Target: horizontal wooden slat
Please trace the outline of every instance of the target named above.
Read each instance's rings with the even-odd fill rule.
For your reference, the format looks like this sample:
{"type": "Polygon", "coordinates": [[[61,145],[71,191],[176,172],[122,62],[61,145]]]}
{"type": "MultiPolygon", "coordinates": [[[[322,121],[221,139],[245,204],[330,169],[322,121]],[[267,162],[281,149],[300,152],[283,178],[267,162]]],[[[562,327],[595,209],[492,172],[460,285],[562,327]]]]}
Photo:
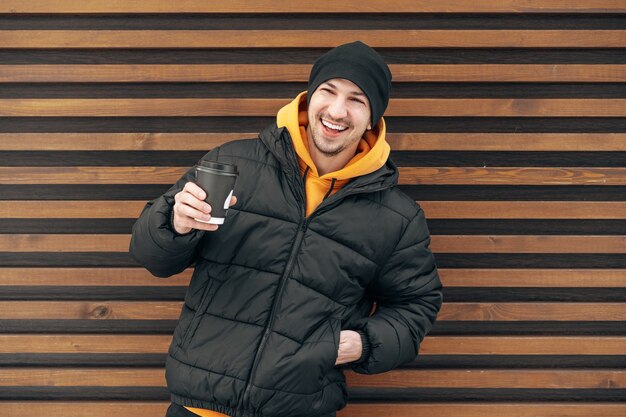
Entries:
{"type": "Polygon", "coordinates": [[[626,337],[586,336],[580,337],[562,336],[434,336],[427,336],[420,346],[420,354],[425,355],[556,355],[623,355],[626,351],[626,337]]]}
{"type": "Polygon", "coordinates": [[[128,167],[118,168],[102,167],[0,167],[0,184],[99,184],[174,184],[189,168],[171,167],[128,167]]]}
{"type": "Polygon", "coordinates": [[[93,235],[67,234],[0,234],[0,251],[19,252],[37,252],[41,251],[48,252],[128,252],[130,241],[130,235],[122,234],[93,235]]]}
{"type": "MultiPolygon", "coordinates": [[[[626,151],[626,133],[620,133],[431,133],[387,133],[386,138],[393,150],[400,151],[422,150],[427,151],[554,151],[562,152],[575,151],[626,151]]],[[[54,151],[93,150],[116,151],[120,150],[137,151],[188,150],[206,151],[230,141],[245,138],[255,138],[258,134],[254,132],[230,133],[147,133],[0,133],[0,151],[54,151]]]]}
{"type": "Polygon", "coordinates": [[[420,203],[429,219],[463,218],[468,219],[518,219],[522,218],[529,219],[626,219],[626,203],[610,201],[602,202],[581,201],[571,202],[546,201],[425,201],[420,203]]]}
{"type": "Polygon", "coordinates": [[[626,236],[584,236],[514,235],[432,235],[431,248],[434,252],[447,253],[571,253],[626,253],[626,236]]]}
{"type": "Polygon", "coordinates": [[[50,417],[66,417],[70,416],[91,417],[135,417],[139,415],[143,417],[164,417],[170,402],[120,401],[121,402],[103,401],[5,401],[0,401],[0,415],[13,416],[21,416],[36,415],[50,417]]]}
{"type": "MultiPolygon", "coordinates": [[[[147,132],[145,133],[0,133],[0,151],[10,151],[24,150],[28,151],[79,150],[105,150],[116,151],[120,150],[137,151],[185,150],[197,150],[208,151],[215,147],[234,140],[257,137],[258,133],[251,132],[233,133],[167,133],[147,132]]],[[[603,134],[599,137],[579,138],[580,142],[594,142],[603,138],[617,146],[623,143],[626,151],[626,143],[618,137],[614,138],[603,134]]]]}
{"type": "MultiPolygon", "coordinates": [[[[0,82],[10,83],[15,82],[202,82],[307,82],[311,66],[306,64],[241,64],[237,65],[225,64],[187,64],[183,65],[169,64],[118,65],[108,64],[96,65],[82,64],[74,65],[0,65],[0,82]]],[[[394,82],[622,82],[626,81],[626,65],[605,64],[601,65],[567,64],[424,64],[420,65],[402,64],[390,64],[394,82]]]]}
{"type": "Polygon", "coordinates": [[[95,268],[0,268],[0,286],[188,286],[192,273],[191,268],[166,279],[157,278],[143,268],[95,268]]]}
{"type": "Polygon", "coordinates": [[[344,410],[337,412],[337,417],[378,417],[382,416],[405,417],[426,416],[447,417],[590,417],[623,417],[626,413],[626,406],[619,403],[540,403],[498,403],[484,404],[474,402],[470,403],[456,403],[382,404],[378,403],[368,404],[349,404],[344,410]]]}
{"type": "MultiPolygon", "coordinates": [[[[581,168],[523,167],[484,168],[470,167],[399,167],[399,185],[420,184],[501,185],[566,185],[570,184],[591,185],[626,185],[626,168],[605,168],[585,167],[581,168]]],[[[79,166],[77,167],[0,167],[0,184],[174,184],[190,167],[113,167],[79,166]]]]}
{"type": "Polygon", "coordinates": [[[183,304],[182,302],[154,301],[87,301],[83,302],[61,301],[3,301],[0,305],[0,316],[4,319],[56,319],[60,320],[79,319],[110,320],[178,320],[183,304]]]}
{"type": "Polygon", "coordinates": [[[176,30],[11,30],[0,31],[0,44],[4,48],[90,48],[141,48],[145,49],[162,48],[329,48],[358,39],[375,48],[411,47],[416,48],[467,48],[490,47],[515,48],[620,48],[626,46],[626,31],[622,30],[376,30],[176,30]]]}
{"type": "MultiPolygon", "coordinates": [[[[104,200],[84,201],[41,201],[33,200],[31,201],[0,201],[0,218],[110,218],[138,218],[147,201],[108,201],[104,200]]],[[[626,212],[626,203],[624,203],[624,208],[626,212]]]]}
{"type": "MultiPolygon", "coordinates": [[[[608,336],[597,336],[426,336],[420,347],[420,355],[623,355],[626,351],[626,337],[608,336]]],[[[99,353],[120,354],[124,353],[165,354],[172,340],[172,335],[115,334],[111,335],[59,334],[0,334],[0,353],[21,353],[99,353]]]]}
{"type": "Polygon", "coordinates": [[[547,321],[621,321],[626,320],[626,303],[576,303],[554,302],[539,303],[529,302],[527,303],[444,303],[437,318],[440,321],[524,321],[528,320],[547,321]]]}
{"type": "MultiPolygon", "coordinates": [[[[595,253],[605,253],[626,254],[626,236],[595,236],[509,235],[432,235],[431,249],[437,253],[595,253]]],[[[0,234],[0,251],[11,252],[127,252],[130,244],[130,235],[124,234],[43,234],[0,234]]]]}
{"type": "MultiPolygon", "coordinates": [[[[348,385],[352,387],[384,388],[404,388],[415,387],[448,388],[551,388],[571,389],[592,388],[614,388],[626,385],[626,371],[614,370],[525,370],[509,369],[507,370],[411,370],[393,371],[379,375],[359,375],[352,372],[346,372],[348,385]]],[[[0,377],[0,386],[8,387],[13,386],[52,386],[56,387],[67,386],[135,387],[137,386],[166,387],[164,368],[74,368],[70,369],[48,368],[29,368],[4,367],[0,377]]]]}
{"type": "MultiPolygon", "coordinates": [[[[492,303],[444,303],[438,317],[438,321],[617,321],[626,320],[626,303],[576,303],[556,302],[492,303]]],[[[4,319],[42,319],[75,320],[79,319],[90,320],[178,320],[183,303],[175,301],[55,301],[3,301],[0,305],[0,316],[4,319]]]]}
{"type": "Polygon", "coordinates": [[[362,375],[351,372],[345,373],[349,387],[386,388],[408,388],[412,387],[453,388],[552,388],[570,389],[591,388],[613,388],[626,386],[626,371],[618,370],[529,370],[508,369],[504,370],[407,370],[393,371],[377,375],[362,375]]]}
{"type": "Polygon", "coordinates": [[[554,168],[524,167],[520,168],[510,167],[501,168],[497,167],[491,168],[459,167],[400,167],[399,184],[450,184],[485,185],[489,184],[498,185],[566,185],[570,184],[601,185],[626,185],[626,168],[554,168]]]}
{"type": "Polygon", "coordinates": [[[527,0],[522,2],[513,0],[484,0],[480,2],[471,2],[448,0],[433,2],[425,0],[369,0],[365,3],[357,0],[346,0],[341,2],[306,0],[295,2],[287,7],[270,0],[233,0],[226,2],[215,0],[180,0],[176,2],[148,0],[138,0],[131,2],[116,0],[105,2],[97,0],[66,0],[62,1],[42,0],[32,0],[25,2],[18,0],[4,0],[0,6],[0,13],[217,13],[274,13],[278,14],[291,13],[429,13],[562,13],[607,13],[626,12],[626,7],[621,0],[527,0]]]}
{"type": "MultiPolygon", "coordinates": [[[[0,99],[0,117],[57,117],[62,116],[75,117],[186,116],[274,116],[281,107],[288,103],[289,99],[237,98],[171,98],[155,99],[151,98],[115,99],[56,99],[0,99]]],[[[385,115],[392,116],[508,117],[626,117],[626,99],[467,99],[463,98],[457,99],[413,98],[411,99],[391,99],[385,115]]]]}
{"type": "MultiPolygon", "coordinates": [[[[546,201],[422,201],[421,205],[429,219],[543,219],[626,219],[626,202],[604,201],[580,201],[574,202],[546,201]]],[[[104,200],[82,201],[58,201],[36,200],[14,201],[0,201],[0,218],[138,218],[147,201],[110,201],[104,200]]],[[[171,184],[178,178],[170,180],[171,184]]]]}
{"type": "MultiPolygon", "coordinates": [[[[439,275],[445,288],[454,287],[626,287],[626,269],[568,269],[564,270],[556,269],[449,269],[439,268],[439,275]]],[[[2,270],[0,270],[0,276],[2,276],[2,270]]]]}
{"type": "MultiPolygon", "coordinates": [[[[574,402],[570,403],[541,402],[537,403],[490,403],[473,402],[469,403],[406,403],[396,404],[372,403],[347,404],[347,407],[337,413],[337,417],[378,417],[382,416],[409,417],[424,415],[439,417],[484,417],[489,416],[512,417],[623,417],[626,413],[626,406],[619,403],[605,403],[601,402],[587,403],[574,402]]],[[[169,402],[122,401],[118,402],[106,401],[2,401],[0,405],[0,414],[9,416],[42,415],[49,417],[66,417],[70,416],[91,417],[135,417],[139,415],[146,417],[161,417],[165,415],[169,402]]]]}
{"type": "Polygon", "coordinates": [[[18,368],[4,367],[0,377],[0,387],[17,386],[35,386],[42,387],[47,386],[62,387],[77,386],[126,387],[140,386],[149,387],[166,387],[164,368],[74,368],[70,369],[48,368],[18,368]]]}
{"type": "MultiPolygon", "coordinates": [[[[425,151],[473,151],[556,151],[560,152],[577,151],[626,151],[626,134],[618,133],[510,133],[412,133],[400,134],[388,133],[386,137],[392,149],[398,151],[420,150],[425,151]]],[[[0,148],[2,145],[2,137],[0,133],[0,148]]]]}
{"type": "MultiPolygon", "coordinates": [[[[440,268],[439,273],[444,287],[561,287],[565,288],[586,287],[626,287],[626,269],[458,269],[440,268]]],[[[192,273],[191,268],[166,279],[156,278],[143,268],[0,268],[0,286],[188,286],[192,273]]]]}
{"type": "Polygon", "coordinates": [[[18,335],[0,334],[0,353],[101,353],[166,354],[172,339],[172,335],[117,334],[113,335],[107,335],[49,334],[45,335],[35,334],[18,335]]]}

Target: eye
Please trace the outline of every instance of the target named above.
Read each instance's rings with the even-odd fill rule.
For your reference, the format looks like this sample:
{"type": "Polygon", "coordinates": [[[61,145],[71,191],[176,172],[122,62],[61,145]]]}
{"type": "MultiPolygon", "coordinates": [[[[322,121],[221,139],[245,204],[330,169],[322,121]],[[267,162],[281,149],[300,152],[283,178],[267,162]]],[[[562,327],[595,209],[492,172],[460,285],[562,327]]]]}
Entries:
{"type": "Polygon", "coordinates": [[[362,105],[365,105],[365,103],[361,100],[357,98],[353,97],[352,96],[351,100],[358,103],[362,105]]]}
{"type": "Polygon", "coordinates": [[[328,88],[326,87],[324,87],[319,90],[330,94],[334,94],[334,92],[328,88]]]}

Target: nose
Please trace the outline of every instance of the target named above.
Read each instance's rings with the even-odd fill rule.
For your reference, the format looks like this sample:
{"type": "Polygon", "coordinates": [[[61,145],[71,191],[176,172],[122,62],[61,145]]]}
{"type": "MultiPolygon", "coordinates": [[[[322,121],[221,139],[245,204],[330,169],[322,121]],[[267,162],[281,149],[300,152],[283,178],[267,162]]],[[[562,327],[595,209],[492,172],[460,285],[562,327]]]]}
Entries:
{"type": "Polygon", "coordinates": [[[339,97],[335,97],[332,101],[328,107],[329,114],[333,119],[338,120],[343,118],[347,116],[347,109],[343,98],[339,97]]]}

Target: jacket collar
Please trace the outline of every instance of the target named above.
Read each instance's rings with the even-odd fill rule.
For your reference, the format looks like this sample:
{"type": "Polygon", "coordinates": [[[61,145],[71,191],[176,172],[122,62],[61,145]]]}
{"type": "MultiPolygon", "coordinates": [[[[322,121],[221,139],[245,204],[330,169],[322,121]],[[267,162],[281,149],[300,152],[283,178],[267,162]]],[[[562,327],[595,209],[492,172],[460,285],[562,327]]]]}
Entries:
{"type": "MultiPolygon", "coordinates": [[[[284,127],[279,128],[273,123],[261,131],[259,135],[260,139],[274,156],[278,159],[284,172],[290,176],[299,176],[299,168],[295,151],[292,140],[287,129],[284,127]]],[[[369,192],[392,187],[397,185],[399,175],[397,166],[389,157],[385,164],[377,170],[368,174],[354,178],[342,191],[352,190],[352,192],[369,192]]]]}

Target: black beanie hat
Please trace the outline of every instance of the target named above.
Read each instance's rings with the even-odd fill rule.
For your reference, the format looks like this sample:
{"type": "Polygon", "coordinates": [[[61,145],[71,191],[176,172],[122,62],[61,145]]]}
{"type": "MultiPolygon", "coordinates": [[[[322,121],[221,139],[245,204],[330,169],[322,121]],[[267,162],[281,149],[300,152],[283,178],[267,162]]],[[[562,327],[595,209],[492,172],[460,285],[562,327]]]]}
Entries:
{"type": "Polygon", "coordinates": [[[316,89],[325,81],[335,78],[342,78],[352,81],[365,93],[369,100],[371,111],[371,125],[375,126],[384,113],[388,104],[391,87],[391,81],[392,75],[387,65],[379,54],[366,44],[357,41],[335,47],[317,59],[312,68],[308,83],[307,106],[316,89]]]}

